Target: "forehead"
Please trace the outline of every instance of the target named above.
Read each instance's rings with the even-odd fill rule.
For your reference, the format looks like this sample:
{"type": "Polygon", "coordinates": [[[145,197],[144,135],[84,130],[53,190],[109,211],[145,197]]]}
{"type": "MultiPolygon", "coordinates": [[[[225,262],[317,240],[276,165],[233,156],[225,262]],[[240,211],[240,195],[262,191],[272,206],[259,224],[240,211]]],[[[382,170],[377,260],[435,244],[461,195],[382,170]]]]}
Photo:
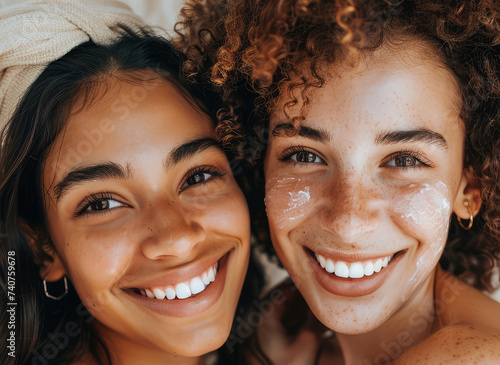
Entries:
{"type": "Polygon", "coordinates": [[[173,82],[157,77],[143,81],[131,82],[111,78],[98,88],[91,101],[86,103],[82,101],[77,102],[61,133],[57,136],[50,148],[45,165],[45,172],[54,177],[61,176],[73,168],[83,165],[95,164],[110,161],[126,164],[149,152],[164,156],[175,147],[189,140],[204,137],[216,138],[214,125],[209,117],[194,106],[194,102],[188,101],[173,82]]]}
{"type": "MultiPolygon", "coordinates": [[[[371,119],[372,122],[402,125],[414,119],[432,122],[438,112],[441,118],[444,114],[456,121],[459,114],[461,99],[458,83],[452,72],[446,68],[435,52],[428,46],[410,47],[398,47],[382,46],[374,52],[368,52],[361,57],[356,67],[352,67],[345,62],[340,62],[328,65],[321,70],[325,76],[325,85],[320,89],[312,88],[305,93],[310,103],[304,107],[301,88],[294,89],[293,95],[297,100],[297,104],[285,110],[288,117],[303,115],[309,122],[326,117],[341,116],[336,122],[371,119]]],[[[285,119],[284,105],[291,100],[283,98],[278,102],[271,119],[271,128],[285,119]]]]}

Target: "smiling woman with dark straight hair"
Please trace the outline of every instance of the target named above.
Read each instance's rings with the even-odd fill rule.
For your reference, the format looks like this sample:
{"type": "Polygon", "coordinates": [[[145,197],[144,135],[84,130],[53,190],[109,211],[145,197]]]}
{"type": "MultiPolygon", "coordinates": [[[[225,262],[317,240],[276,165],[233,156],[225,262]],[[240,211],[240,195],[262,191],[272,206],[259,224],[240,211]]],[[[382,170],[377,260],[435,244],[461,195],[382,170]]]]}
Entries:
{"type": "MultiPolygon", "coordinates": [[[[13,353],[2,358],[2,364],[203,364],[207,354],[221,347],[229,335],[248,265],[250,244],[249,216],[246,201],[236,181],[210,115],[215,115],[218,97],[199,86],[190,88],[181,78],[179,57],[168,41],[140,28],[141,24],[129,10],[99,5],[94,1],[49,1],[12,9],[0,19],[0,27],[9,25],[11,47],[0,58],[18,60],[1,72],[2,116],[10,116],[1,137],[0,162],[0,209],[2,302],[16,309],[13,353]],[[15,287],[9,285],[7,264],[15,260],[15,287]],[[31,76],[32,80],[20,94],[18,85],[31,76]],[[39,46],[39,36],[42,56],[29,54],[39,46]],[[28,27],[29,19],[37,19],[37,27],[28,27]],[[9,92],[22,96],[18,103],[9,92]],[[92,27],[81,24],[92,19],[92,27]]],[[[8,343],[7,319],[3,312],[1,327],[2,344],[8,343]]]]}

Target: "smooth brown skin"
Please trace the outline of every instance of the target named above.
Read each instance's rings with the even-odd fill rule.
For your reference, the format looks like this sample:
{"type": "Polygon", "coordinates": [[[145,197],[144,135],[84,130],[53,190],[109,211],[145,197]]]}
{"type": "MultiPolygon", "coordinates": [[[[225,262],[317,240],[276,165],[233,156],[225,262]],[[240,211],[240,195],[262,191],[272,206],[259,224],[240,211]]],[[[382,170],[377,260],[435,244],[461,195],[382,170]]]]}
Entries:
{"type": "MultiPolygon", "coordinates": [[[[365,59],[354,70],[339,64],[331,66],[332,76],[323,88],[313,93],[304,125],[327,132],[331,139],[323,142],[301,136],[271,137],[265,161],[267,214],[269,218],[272,238],[277,254],[314,314],[327,327],[334,330],[345,364],[387,363],[399,358],[402,363],[412,364],[427,356],[425,363],[472,363],[483,355],[482,363],[497,363],[500,358],[500,339],[499,304],[471,288],[455,291],[452,299],[440,301],[440,296],[459,285],[444,278],[437,265],[446,241],[449,220],[453,211],[461,219],[468,219],[470,212],[476,215],[481,207],[479,192],[462,163],[464,136],[463,122],[459,117],[460,96],[452,75],[429,49],[421,44],[413,44],[409,47],[396,50],[383,46],[365,59]],[[373,293],[358,297],[344,297],[332,294],[319,285],[310,267],[310,262],[304,246],[312,250],[327,250],[353,255],[384,256],[406,250],[387,281],[373,293]],[[425,141],[386,144],[374,142],[377,135],[392,131],[423,128],[442,134],[447,144],[447,148],[425,141]],[[417,153],[430,166],[413,168],[394,167],[393,153],[409,151],[417,153]],[[282,160],[289,148],[299,146],[314,154],[309,163],[299,163],[282,160]]],[[[297,364],[297,350],[306,348],[309,327],[293,338],[278,339],[285,334],[279,327],[273,331],[272,325],[258,331],[261,342],[280,363],[297,364]]],[[[271,130],[284,119],[279,106],[270,123],[271,130]]],[[[308,348],[317,349],[317,337],[313,337],[308,348]]],[[[329,361],[342,361],[340,355],[330,354],[329,361]]],[[[286,306],[295,305],[293,298],[286,306]]]]}
{"type": "MultiPolygon", "coordinates": [[[[110,77],[106,94],[84,110],[70,117],[65,128],[52,145],[45,164],[43,183],[48,194],[45,201],[49,232],[56,249],[51,254],[54,260],[41,269],[42,279],[55,282],[66,275],[73,284],[82,301],[95,318],[95,329],[110,351],[114,364],[202,364],[204,355],[222,346],[229,333],[248,263],[250,243],[249,215],[245,199],[234,179],[225,153],[214,146],[202,149],[177,163],[164,163],[174,148],[199,138],[218,139],[212,121],[183,97],[172,83],[157,77],[142,83],[124,81],[110,77]],[[216,252],[225,252],[233,249],[228,262],[228,273],[222,295],[214,305],[196,315],[180,317],[159,314],[145,307],[121,290],[159,277],[178,268],[191,265],[216,252]],[[100,178],[75,184],[57,202],[53,188],[71,169],[110,162],[124,166],[131,175],[124,178],[100,178]],[[107,201],[113,206],[102,213],[90,211],[88,215],[74,216],[88,196],[105,191],[113,197],[107,201]],[[102,140],[78,158],[65,159],[90,132],[102,129],[102,120],[111,120],[102,134],[102,140]],[[205,183],[186,183],[193,169],[206,166],[216,168],[223,176],[202,171],[205,183]],[[121,100],[127,111],[116,109],[116,100],[121,100]]],[[[93,363],[92,359],[83,359],[81,364],[93,363]]]]}

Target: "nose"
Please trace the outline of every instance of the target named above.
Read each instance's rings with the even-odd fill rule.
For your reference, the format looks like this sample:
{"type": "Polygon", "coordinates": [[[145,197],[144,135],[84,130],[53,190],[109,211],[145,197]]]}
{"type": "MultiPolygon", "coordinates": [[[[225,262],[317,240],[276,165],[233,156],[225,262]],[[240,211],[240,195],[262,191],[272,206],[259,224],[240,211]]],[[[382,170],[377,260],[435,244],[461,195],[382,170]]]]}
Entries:
{"type": "Polygon", "coordinates": [[[152,260],[164,259],[170,256],[174,256],[180,258],[187,258],[196,245],[204,240],[206,236],[205,231],[202,226],[190,212],[182,207],[179,203],[170,202],[151,206],[149,214],[145,214],[143,223],[147,230],[147,235],[141,245],[142,252],[148,258],[152,260]]]}
{"type": "Polygon", "coordinates": [[[341,242],[350,243],[354,243],[361,239],[364,235],[377,229],[380,224],[381,214],[379,208],[379,203],[380,199],[375,184],[363,183],[360,176],[356,177],[346,178],[339,179],[334,183],[327,186],[323,194],[324,198],[319,212],[320,222],[323,228],[336,235],[341,242]]]}

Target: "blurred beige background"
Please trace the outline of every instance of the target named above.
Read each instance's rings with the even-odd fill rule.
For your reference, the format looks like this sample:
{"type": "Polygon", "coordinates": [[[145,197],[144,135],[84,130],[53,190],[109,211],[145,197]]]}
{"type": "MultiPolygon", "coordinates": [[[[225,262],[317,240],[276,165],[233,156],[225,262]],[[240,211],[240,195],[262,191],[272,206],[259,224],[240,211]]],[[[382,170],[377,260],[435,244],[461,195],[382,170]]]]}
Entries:
{"type": "MultiPolygon", "coordinates": [[[[170,32],[173,28],[176,21],[177,15],[185,0],[120,0],[129,5],[133,10],[135,12],[145,19],[148,24],[161,26],[170,32]]],[[[27,0],[0,0],[0,7],[4,7],[21,3],[27,2],[27,0]]]]}

